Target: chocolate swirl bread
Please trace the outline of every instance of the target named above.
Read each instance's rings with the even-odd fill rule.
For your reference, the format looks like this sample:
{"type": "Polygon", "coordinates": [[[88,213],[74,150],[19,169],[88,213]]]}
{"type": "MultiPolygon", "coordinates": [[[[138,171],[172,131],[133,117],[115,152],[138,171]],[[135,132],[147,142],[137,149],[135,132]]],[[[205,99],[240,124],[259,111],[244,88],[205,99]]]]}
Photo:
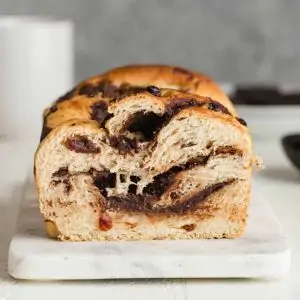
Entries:
{"type": "Polygon", "coordinates": [[[252,165],[256,160],[252,153],[250,136],[245,122],[237,117],[235,110],[228,99],[210,79],[186,70],[164,66],[130,67],[116,69],[78,84],[73,90],[53,103],[44,113],[44,130],[35,157],[35,178],[39,196],[40,209],[45,219],[49,236],[64,240],[80,241],[89,240],[128,240],[214,238],[232,238],[240,236],[245,231],[251,186],[252,165]]]}

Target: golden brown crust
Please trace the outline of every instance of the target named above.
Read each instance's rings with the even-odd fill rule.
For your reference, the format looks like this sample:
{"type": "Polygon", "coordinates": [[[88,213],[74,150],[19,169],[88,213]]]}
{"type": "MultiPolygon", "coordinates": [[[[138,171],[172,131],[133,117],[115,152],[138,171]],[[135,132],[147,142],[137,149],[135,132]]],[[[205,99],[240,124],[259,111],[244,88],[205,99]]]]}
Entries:
{"type": "Polygon", "coordinates": [[[143,86],[153,85],[162,88],[172,88],[194,94],[205,97],[209,97],[219,102],[225,106],[234,114],[236,114],[234,107],[228,97],[212,79],[206,75],[200,73],[193,70],[183,68],[178,66],[156,65],[130,65],[124,66],[109,71],[100,76],[92,77],[78,85],[83,86],[86,82],[97,82],[97,80],[104,78],[110,80],[116,84],[119,85],[126,82],[132,85],[143,86]]]}
{"type": "Polygon", "coordinates": [[[71,113],[75,117],[85,117],[87,113],[90,113],[90,107],[99,100],[112,101],[114,94],[112,89],[128,85],[134,87],[145,88],[148,86],[156,86],[160,88],[169,88],[205,97],[208,97],[224,105],[233,115],[237,115],[233,105],[227,96],[212,79],[207,76],[194,71],[175,66],[157,65],[130,65],[113,69],[102,74],[91,77],[79,83],[69,92],[53,103],[51,107],[44,110],[45,128],[52,128],[65,119],[70,118],[71,113]],[[54,115],[48,116],[53,111],[54,113],[59,105],[61,111],[56,114],[58,120],[54,120],[54,115]],[[103,86],[103,82],[109,82],[109,86],[103,86]],[[108,90],[108,92],[100,92],[101,89],[108,90]],[[65,109],[68,116],[65,116],[65,109]],[[102,84],[102,88],[98,87],[102,84]],[[62,120],[59,115],[62,115],[62,120]],[[70,102],[66,104],[65,101],[70,102]]]}

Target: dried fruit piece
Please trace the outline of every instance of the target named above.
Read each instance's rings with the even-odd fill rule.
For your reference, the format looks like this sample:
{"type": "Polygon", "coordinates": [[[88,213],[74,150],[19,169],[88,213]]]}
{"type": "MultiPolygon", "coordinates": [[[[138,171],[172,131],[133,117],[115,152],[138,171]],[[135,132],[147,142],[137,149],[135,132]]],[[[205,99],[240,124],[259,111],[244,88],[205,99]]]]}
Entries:
{"type": "Polygon", "coordinates": [[[112,220],[111,220],[110,216],[106,213],[102,213],[102,214],[99,219],[99,226],[100,230],[105,231],[106,231],[110,230],[113,226],[112,220]]]}
{"type": "Polygon", "coordinates": [[[187,225],[182,225],[184,226],[180,227],[188,232],[193,231],[196,227],[196,225],[194,224],[185,224],[187,225]]]}
{"type": "Polygon", "coordinates": [[[66,141],[66,146],[69,150],[74,151],[78,153],[100,153],[100,149],[91,141],[86,137],[82,136],[76,136],[72,138],[68,138],[66,141]]]}

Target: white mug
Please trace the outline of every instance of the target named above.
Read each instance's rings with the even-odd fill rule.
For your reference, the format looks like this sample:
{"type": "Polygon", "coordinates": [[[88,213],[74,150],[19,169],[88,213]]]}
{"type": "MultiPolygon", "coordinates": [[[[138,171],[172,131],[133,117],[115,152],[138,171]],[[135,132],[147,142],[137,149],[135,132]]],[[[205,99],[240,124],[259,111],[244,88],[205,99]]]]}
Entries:
{"type": "Polygon", "coordinates": [[[61,20],[28,16],[0,16],[0,137],[11,139],[22,139],[38,141],[41,133],[43,120],[42,116],[44,108],[57,98],[72,88],[73,82],[74,65],[73,40],[73,22],[66,20],[61,20]]]}

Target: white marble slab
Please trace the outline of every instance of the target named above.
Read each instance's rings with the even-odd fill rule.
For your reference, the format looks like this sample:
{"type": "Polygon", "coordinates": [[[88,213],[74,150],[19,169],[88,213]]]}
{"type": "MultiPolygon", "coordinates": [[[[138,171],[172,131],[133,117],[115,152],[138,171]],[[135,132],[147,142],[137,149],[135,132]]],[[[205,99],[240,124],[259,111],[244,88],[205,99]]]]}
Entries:
{"type": "Polygon", "coordinates": [[[18,224],[10,245],[8,267],[10,276],[19,279],[51,280],[94,279],[151,278],[226,278],[281,277],[288,272],[290,265],[290,251],[288,242],[279,224],[267,203],[261,199],[256,185],[254,185],[248,228],[243,237],[233,240],[192,240],[170,241],[118,242],[61,242],[53,240],[47,238],[44,231],[43,222],[37,207],[37,198],[32,184],[27,184],[24,190],[24,197],[21,204],[18,224]]]}

